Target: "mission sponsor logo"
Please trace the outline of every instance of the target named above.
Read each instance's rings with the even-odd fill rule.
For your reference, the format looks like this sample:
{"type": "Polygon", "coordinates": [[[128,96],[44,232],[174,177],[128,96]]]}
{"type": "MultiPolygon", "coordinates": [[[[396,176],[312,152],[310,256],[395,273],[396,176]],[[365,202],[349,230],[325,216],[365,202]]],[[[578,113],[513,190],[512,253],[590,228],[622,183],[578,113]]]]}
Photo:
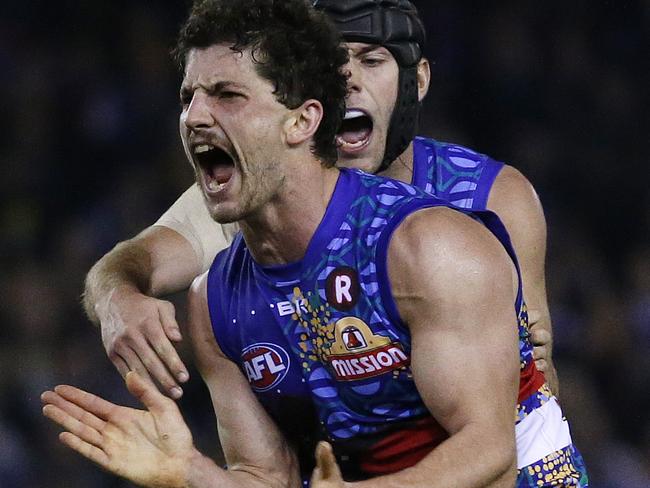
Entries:
{"type": "Polygon", "coordinates": [[[332,371],[337,380],[344,381],[352,381],[370,378],[394,371],[408,368],[410,361],[401,344],[393,341],[389,338],[373,333],[369,326],[356,317],[346,317],[338,321],[335,325],[335,341],[330,347],[326,357],[332,371]]]}
{"type": "Polygon", "coordinates": [[[290,363],[290,358],[286,351],[281,347],[277,345],[269,343],[256,343],[245,348],[241,354],[244,371],[253,390],[260,392],[266,391],[278,385],[286,375],[289,369],[290,363]]]}

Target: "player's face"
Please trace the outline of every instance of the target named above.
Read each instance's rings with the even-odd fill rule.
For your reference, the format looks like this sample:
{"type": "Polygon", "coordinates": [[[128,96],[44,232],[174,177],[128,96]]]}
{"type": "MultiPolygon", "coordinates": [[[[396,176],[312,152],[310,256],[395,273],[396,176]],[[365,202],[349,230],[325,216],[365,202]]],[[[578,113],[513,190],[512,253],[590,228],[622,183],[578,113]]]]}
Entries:
{"type": "Polygon", "coordinates": [[[358,168],[371,173],[376,172],[383,158],[385,150],[389,122],[396,102],[398,90],[399,70],[397,62],[389,51],[381,46],[359,43],[346,43],[350,58],[346,68],[349,72],[348,88],[349,92],[346,102],[346,117],[337,138],[339,159],[337,165],[358,168]]]}
{"type": "Polygon", "coordinates": [[[181,89],[180,132],[186,154],[194,169],[197,182],[203,193],[210,213],[215,220],[222,223],[243,219],[257,210],[274,196],[283,181],[282,167],[278,164],[282,143],[280,131],[287,110],[273,95],[273,85],[256,73],[249,51],[238,53],[225,44],[217,44],[204,49],[193,49],[187,54],[185,74],[181,89]]]}

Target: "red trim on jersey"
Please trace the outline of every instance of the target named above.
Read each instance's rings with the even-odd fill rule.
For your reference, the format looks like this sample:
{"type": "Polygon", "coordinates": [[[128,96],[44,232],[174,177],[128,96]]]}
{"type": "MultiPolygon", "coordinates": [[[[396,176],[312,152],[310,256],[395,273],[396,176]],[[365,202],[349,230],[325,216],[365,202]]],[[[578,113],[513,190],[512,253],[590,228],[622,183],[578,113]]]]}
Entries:
{"type": "Polygon", "coordinates": [[[449,436],[446,432],[431,416],[413,424],[407,428],[390,434],[369,448],[368,452],[361,460],[360,466],[364,472],[377,475],[392,473],[414,465],[427,455],[434,448],[445,440],[449,436]]]}
{"type": "MultiPolygon", "coordinates": [[[[426,456],[433,449],[448,438],[448,434],[431,416],[413,424],[407,428],[390,434],[369,448],[367,453],[361,460],[360,466],[363,471],[369,474],[378,475],[393,473],[414,465],[426,456]]],[[[536,367],[532,360],[520,373],[519,402],[523,401],[541,388],[545,381],[544,375],[536,367]]]]}
{"type": "Polygon", "coordinates": [[[518,402],[522,402],[541,388],[545,381],[544,374],[537,369],[533,360],[520,372],[520,381],[518,402]]]}

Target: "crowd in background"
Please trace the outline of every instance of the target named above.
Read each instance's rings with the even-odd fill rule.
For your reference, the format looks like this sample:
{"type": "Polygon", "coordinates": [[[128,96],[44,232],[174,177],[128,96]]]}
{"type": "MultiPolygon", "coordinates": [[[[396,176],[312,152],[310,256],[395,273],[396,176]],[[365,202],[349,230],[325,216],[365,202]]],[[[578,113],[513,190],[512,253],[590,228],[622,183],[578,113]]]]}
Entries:
{"type": "MultiPolygon", "coordinates": [[[[416,0],[429,32],[426,54],[434,61],[431,90],[424,105],[420,134],[462,144],[518,167],[534,184],[545,208],[548,225],[548,291],[555,334],[555,356],[561,384],[560,399],[571,421],[573,437],[584,456],[595,488],[650,488],[650,200],[647,147],[650,131],[650,1],[576,0],[569,2],[475,2],[455,0],[416,0]]],[[[179,73],[168,55],[188,2],[166,1],[89,0],[82,2],[21,1],[4,4],[0,13],[0,226],[0,488],[126,487],[130,485],[105,474],[58,443],[57,429],[41,416],[40,393],[58,383],[70,383],[103,395],[116,402],[134,405],[103,349],[99,330],[86,321],[79,303],[86,271],[109,248],[154,222],[164,209],[192,182],[192,172],[184,158],[177,133],[179,73]]],[[[202,450],[219,458],[215,420],[204,388],[195,370],[180,405],[202,450]]],[[[184,296],[175,297],[180,324],[184,323],[184,296]]]]}

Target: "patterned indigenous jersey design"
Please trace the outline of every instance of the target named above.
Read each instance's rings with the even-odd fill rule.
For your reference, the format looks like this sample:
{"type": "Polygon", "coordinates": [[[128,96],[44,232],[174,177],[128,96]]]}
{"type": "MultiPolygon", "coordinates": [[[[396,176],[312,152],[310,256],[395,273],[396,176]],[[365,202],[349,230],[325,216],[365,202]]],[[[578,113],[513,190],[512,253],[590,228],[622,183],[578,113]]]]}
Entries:
{"type": "MultiPolygon", "coordinates": [[[[525,306],[518,316],[519,325],[521,373],[520,391],[516,419],[519,476],[517,486],[521,488],[532,486],[589,486],[583,460],[575,447],[571,446],[541,455],[535,450],[524,453],[530,445],[535,429],[532,419],[522,422],[531,412],[550,402],[552,403],[544,409],[551,410],[556,417],[560,409],[553,406],[557,404],[542,376],[533,369],[532,346],[529,339],[528,320],[525,306]],[[531,465],[531,459],[540,461],[531,465]]],[[[504,165],[488,156],[458,145],[440,142],[432,139],[416,137],[413,143],[414,156],[412,184],[458,207],[474,210],[486,210],[489,196],[493,184],[504,165]]],[[[558,429],[561,445],[569,436],[567,424],[559,422],[558,429]]]]}
{"type": "MultiPolygon", "coordinates": [[[[425,190],[425,192],[433,195],[457,207],[477,211],[487,210],[487,203],[490,191],[495,180],[504,165],[487,156],[458,145],[440,142],[422,137],[416,137],[413,144],[414,156],[412,185],[425,190]]],[[[533,382],[528,386],[538,388],[543,385],[543,375],[532,372],[532,345],[529,340],[527,311],[524,304],[518,311],[521,369],[528,369],[526,377],[533,382]]],[[[527,414],[530,410],[525,409],[521,412],[527,414]]]]}
{"type": "MultiPolygon", "coordinates": [[[[333,445],[337,459],[346,479],[354,480],[397,471],[415,464],[448,435],[429,413],[415,387],[410,368],[411,337],[400,318],[391,294],[386,267],[388,241],[393,231],[406,216],[421,208],[445,205],[442,201],[402,182],[369,176],[354,170],[342,170],[329,206],[301,261],[283,266],[263,267],[254,262],[241,236],[237,236],[231,247],[217,256],[208,276],[208,303],[215,337],[223,352],[241,368],[257,397],[298,452],[304,478],[308,479],[313,467],[313,453],[317,439],[328,439],[333,445]]],[[[535,395],[544,382],[531,360],[527,329],[527,316],[520,289],[514,307],[519,317],[522,349],[522,375],[520,401],[535,395]]],[[[470,215],[481,221],[497,236],[516,263],[506,232],[497,217],[488,211],[470,215]]],[[[567,443],[551,450],[534,442],[524,450],[528,457],[542,453],[533,462],[571,445],[570,438],[567,443]]],[[[556,409],[554,401],[544,397],[546,405],[556,409]]],[[[527,416],[524,410],[520,423],[537,416],[527,416]]]]}
{"type": "Polygon", "coordinates": [[[504,164],[489,157],[464,147],[421,137],[416,137],[413,142],[414,162],[412,185],[422,189],[429,193],[458,207],[475,210],[486,210],[488,198],[493,184],[504,164]]]}

